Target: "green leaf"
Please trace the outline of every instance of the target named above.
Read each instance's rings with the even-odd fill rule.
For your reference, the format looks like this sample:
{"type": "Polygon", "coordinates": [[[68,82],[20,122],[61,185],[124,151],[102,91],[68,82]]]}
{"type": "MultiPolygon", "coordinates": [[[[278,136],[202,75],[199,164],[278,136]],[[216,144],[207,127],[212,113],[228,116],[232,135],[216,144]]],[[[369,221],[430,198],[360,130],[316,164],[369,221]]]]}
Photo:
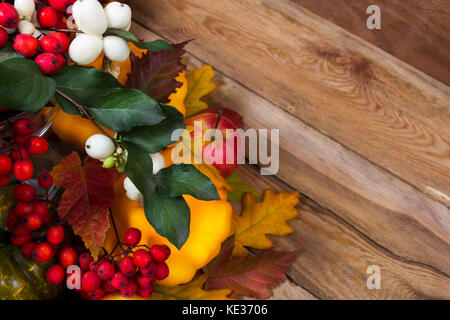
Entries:
{"type": "Polygon", "coordinates": [[[105,37],[111,35],[117,36],[124,39],[124,40],[134,42],[132,43],[137,43],[138,41],[138,39],[132,33],[121,29],[113,28],[108,28],[103,35],[105,37]]]}
{"type": "Polygon", "coordinates": [[[135,45],[140,48],[142,49],[146,49],[150,51],[155,52],[169,50],[173,50],[173,47],[167,42],[163,40],[160,39],[158,40],[147,42],[136,42],[135,45]]]}
{"type": "Polygon", "coordinates": [[[181,248],[188,238],[190,229],[190,210],[186,202],[181,196],[173,198],[168,195],[165,191],[162,191],[157,188],[148,198],[144,198],[144,208],[146,217],[158,234],[167,238],[176,248],[181,249],[181,248]]]}
{"type": "Polygon", "coordinates": [[[42,108],[55,95],[55,84],[54,80],[43,75],[39,66],[34,61],[23,58],[13,58],[7,60],[0,64],[0,87],[1,107],[15,110],[19,110],[27,112],[35,112],[42,108]]]}
{"type": "Polygon", "coordinates": [[[11,42],[8,41],[4,47],[0,49],[0,63],[1,63],[7,60],[18,57],[22,57],[23,59],[23,56],[18,53],[14,50],[12,45],[11,42]]]}
{"type": "Polygon", "coordinates": [[[155,153],[164,149],[178,140],[179,136],[175,137],[175,141],[171,140],[173,131],[177,129],[185,129],[185,124],[183,120],[183,115],[173,107],[161,104],[161,109],[166,117],[167,118],[154,126],[136,127],[128,132],[121,133],[122,140],[127,142],[132,143],[141,149],[149,153],[155,153]]]}
{"type": "MultiPolygon", "coordinates": [[[[110,74],[91,67],[73,66],[63,68],[52,76],[56,83],[57,89],[67,96],[83,106],[87,106],[91,105],[100,98],[108,93],[113,89],[122,87],[120,83],[110,74]]],[[[55,98],[65,112],[72,114],[79,114],[77,108],[68,100],[58,93],[57,93],[55,98]]]]}
{"type": "Polygon", "coordinates": [[[128,131],[137,126],[150,126],[158,123],[165,119],[164,114],[161,109],[158,102],[139,90],[133,89],[114,89],[102,97],[93,104],[89,106],[88,111],[99,123],[114,131],[128,131]]]}
{"type": "Polygon", "coordinates": [[[262,198],[261,194],[260,194],[255,191],[250,187],[243,181],[241,179],[237,173],[235,172],[234,172],[225,179],[227,183],[231,186],[233,190],[232,192],[228,192],[227,200],[231,202],[241,201],[241,200],[243,196],[246,192],[251,192],[257,199],[261,199],[262,198]]]}
{"type": "Polygon", "coordinates": [[[220,200],[220,197],[214,185],[211,180],[192,165],[190,164],[174,164],[159,171],[156,176],[158,181],[158,185],[163,185],[167,194],[171,197],[177,197],[185,194],[190,195],[197,199],[206,201],[213,200],[220,200]]]}
{"type": "Polygon", "coordinates": [[[148,198],[154,190],[156,185],[156,179],[153,173],[153,165],[151,157],[145,152],[133,145],[125,142],[123,144],[126,149],[128,153],[127,161],[124,169],[125,173],[130,179],[133,183],[143,195],[144,199],[148,198]]]}

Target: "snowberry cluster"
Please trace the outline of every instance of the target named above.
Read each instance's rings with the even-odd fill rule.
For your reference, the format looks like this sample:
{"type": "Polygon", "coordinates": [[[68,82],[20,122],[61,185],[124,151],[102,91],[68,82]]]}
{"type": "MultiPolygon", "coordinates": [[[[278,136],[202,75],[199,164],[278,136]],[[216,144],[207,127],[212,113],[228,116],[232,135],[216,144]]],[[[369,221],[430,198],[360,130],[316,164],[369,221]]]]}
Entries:
{"type": "Polygon", "coordinates": [[[66,52],[73,61],[81,65],[86,65],[91,63],[103,52],[108,59],[118,62],[123,62],[129,57],[130,51],[128,43],[120,37],[112,35],[102,36],[108,28],[124,30],[128,31],[131,24],[131,10],[129,6],[119,2],[111,2],[104,8],[98,0],[42,0],[38,2],[31,0],[15,0],[14,6],[6,2],[0,3],[0,49],[6,45],[11,34],[14,50],[27,58],[32,58],[41,68],[44,75],[51,75],[67,64],[66,52]],[[65,32],[50,32],[56,30],[70,31],[69,29],[76,31],[76,36],[71,43],[65,32]]]}
{"type": "Polygon", "coordinates": [[[102,51],[108,59],[118,62],[123,62],[129,57],[130,51],[128,43],[119,36],[109,35],[103,38],[103,35],[108,28],[120,29],[128,31],[131,25],[131,10],[128,5],[118,2],[111,2],[105,8],[96,0],[79,0],[74,3],[72,10],[73,18],[78,29],[84,33],[77,35],[70,45],[69,54],[72,60],[81,65],[86,65],[91,63],[99,56],[102,51]]]}
{"type": "Polygon", "coordinates": [[[10,154],[0,154],[0,187],[6,185],[11,181],[11,172],[17,180],[22,181],[28,180],[32,177],[34,170],[33,164],[30,160],[30,155],[39,155],[48,151],[48,143],[45,138],[33,136],[34,128],[33,122],[29,119],[25,118],[20,118],[13,123],[13,141],[15,145],[11,144],[10,154]]]}
{"type": "Polygon", "coordinates": [[[165,261],[170,255],[170,248],[164,245],[154,245],[149,248],[146,246],[137,246],[141,239],[141,231],[135,228],[131,228],[126,231],[121,247],[123,251],[115,257],[107,254],[95,261],[88,251],[81,252],[79,257],[74,249],[70,248],[66,248],[61,251],[59,257],[59,263],[50,267],[47,272],[47,282],[55,284],[61,283],[64,279],[67,267],[77,262],[82,272],[80,293],[82,298],[91,300],[102,299],[105,294],[120,291],[121,295],[126,298],[130,298],[136,294],[144,298],[149,297],[153,291],[153,285],[156,280],[161,280],[167,277],[169,273],[169,269],[165,261]],[[127,249],[123,249],[122,245],[128,246],[127,249]],[[139,247],[145,247],[147,250],[139,247]]]}
{"type": "MultiPolygon", "coordinates": [[[[111,168],[115,167],[120,171],[122,171],[127,159],[127,152],[117,141],[115,142],[108,136],[101,134],[95,134],[88,138],[85,144],[86,153],[93,158],[102,161],[104,168],[111,168]]],[[[143,195],[142,194],[127,176],[124,180],[124,188],[128,197],[132,200],[142,203],[143,199],[143,195]]],[[[165,167],[165,161],[163,156],[159,153],[157,153],[148,155],[152,158],[153,166],[153,174],[158,173],[161,169],[165,167]]]]}

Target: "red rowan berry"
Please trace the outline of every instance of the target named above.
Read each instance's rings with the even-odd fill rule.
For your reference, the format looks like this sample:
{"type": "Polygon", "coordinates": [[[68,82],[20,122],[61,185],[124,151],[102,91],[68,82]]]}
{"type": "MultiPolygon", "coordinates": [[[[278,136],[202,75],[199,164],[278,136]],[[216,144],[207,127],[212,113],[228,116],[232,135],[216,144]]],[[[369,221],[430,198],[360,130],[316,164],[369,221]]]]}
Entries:
{"type": "Polygon", "coordinates": [[[0,154],[0,175],[6,175],[10,173],[11,173],[13,167],[13,163],[11,158],[7,155],[6,154],[2,154],[1,156],[0,154]]]}
{"type": "Polygon", "coordinates": [[[135,246],[140,242],[141,238],[141,231],[138,229],[134,228],[130,228],[125,232],[124,239],[124,243],[130,246],[135,246]]]}
{"type": "Polygon", "coordinates": [[[45,242],[38,244],[33,248],[32,253],[32,258],[37,262],[45,262],[49,260],[53,257],[54,253],[54,250],[51,245],[45,242]]]}
{"type": "Polygon", "coordinates": [[[27,151],[31,154],[34,155],[38,155],[47,152],[48,148],[48,144],[47,140],[41,137],[32,137],[31,139],[27,141],[26,146],[27,151]]]}
{"type": "Polygon", "coordinates": [[[113,264],[109,261],[104,261],[106,262],[102,262],[98,267],[96,272],[97,276],[100,280],[107,280],[111,279],[114,276],[115,272],[115,268],[113,264]]]}
{"type": "Polygon", "coordinates": [[[38,183],[41,188],[47,189],[51,187],[53,183],[53,177],[47,172],[43,172],[45,173],[41,173],[38,178],[38,183]]]}
{"type": "Polygon", "coordinates": [[[140,297],[145,298],[146,298],[150,297],[154,289],[153,285],[148,288],[139,288],[137,289],[137,293],[140,297]]]}
{"type": "Polygon", "coordinates": [[[136,266],[133,261],[133,259],[128,256],[125,256],[119,263],[119,268],[122,274],[123,274],[128,277],[132,276],[136,271],[136,266]]]}
{"type": "Polygon", "coordinates": [[[51,226],[48,230],[46,236],[47,240],[50,244],[57,245],[61,243],[63,241],[64,237],[64,229],[61,225],[57,225],[55,226],[51,226]]]}
{"type": "Polygon", "coordinates": [[[63,249],[62,249],[59,254],[58,257],[59,263],[65,268],[67,268],[72,265],[75,265],[77,260],[77,252],[71,247],[67,247],[63,249]]]}
{"type": "Polygon", "coordinates": [[[13,124],[13,131],[15,135],[26,136],[32,134],[33,134],[34,127],[33,123],[30,119],[26,118],[18,118],[13,124]]]}
{"type": "Polygon", "coordinates": [[[140,249],[133,253],[133,261],[136,266],[144,268],[148,267],[152,260],[151,256],[149,252],[143,249],[140,249]]]}
{"type": "Polygon", "coordinates": [[[31,233],[26,233],[28,234],[20,235],[16,234],[12,234],[10,238],[11,242],[12,243],[17,246],[21,246],[31,241],[32,240],[31,233]]]}
{"type": "Polygon", "coordinates": [[[168,253],[164,245],[153,245],[150,249],[151,257],[152,255],[153,260],[159,263],[165,261],[168,257],[167,253],[168,253]]]}
{"type": "Polygon", "coordinates": [[[61,265],[57,264],[53,265],[48,269],[46,276],[47,282],[51,284],[57,284],[61,283],[64,279],[65,274],[65,270],[61,265]]]}
{"type": "Polygon", "coordinates": [[[43,222],[44,222],[42,217],[39,214],[33,213],[24,217],[23,221],[24,227],[31,231],[37,230],[42,226],[43,222]]]}
{"type": "Polygon", "coordinates": [[[97,276],[94,272],[88,271],[82,277],[81,284],[82,290],[83,290],[87,292],[91,292],[99,288],[101,283],[97,276]]]}
{"type": "Polygon", "coordinates": [[[155,275],[157,280],[162,280],[166,278],[169,274],[169,269],[166,263],[164,262],[160,263],[157,266],[155,275]]]}
{"type": "Polygon", "coordinates": [[[126,298],[131,298],[137,291],[138,287],[136,283],[132,280],[129,280],[127,285],[125,288],[121,289],[120,290],[122,296],[126,298]]]}
{"type": "Polygon", "coordinates": [[[112,278],[111,281],[111,285],[115,288],[120,290],[121,289],[125,288],[128,284],[128,279],[126,276],[119,272],[116,272],[112,278]]]}
{"type": "Polygon", "coordinates": [[[89,265],[93,260],[93,259],[92,255],[88,252],[82,252],[79,257],[78,262],[78,263],[80,267],[83,271],[89,270],[89,265]]]}
{"type": "Polygon", "coordinates": [[[35,191],[34,187],[28,184],[21,184],[17,186],[16,186],[14,190],[14,196],[17,200],[22,201],[31,201],[33,200],[35,195],[35,191]]]}
{"type": "Polygon", "coordinates": [[[14,162],[13,169],[13,173],[16,178],[20,181],[24,181],[29,179],[32,177],[34,168],[32,162],[29,160],[19,160],[14,162]]]}

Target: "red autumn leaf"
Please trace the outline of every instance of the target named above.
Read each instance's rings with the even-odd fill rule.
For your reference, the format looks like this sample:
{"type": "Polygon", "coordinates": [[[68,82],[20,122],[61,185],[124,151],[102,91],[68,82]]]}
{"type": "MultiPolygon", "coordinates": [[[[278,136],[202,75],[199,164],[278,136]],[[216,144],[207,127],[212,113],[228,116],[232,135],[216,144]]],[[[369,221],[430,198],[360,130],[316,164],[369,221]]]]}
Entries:
{"type": "Polygon", "coordinates": [[[224,242],[220,254],[204,269],[208,277],[206,284],[206,289],[208,290],[229,288],[233,291],[233,297],[242,296],[247,296],[259,299],[265,299],[271,296],[271,288],[286,280],[286,273],[296,256],[296,252],[283,252],[272,250],[261,252],[253,256],[230,259],[234,246],[234,238],[232,236],[224,242]]]}
{"type": "Polygon", "coordinates": [[[54,179],[54,184],[58,187],[63,187],[65,190],[63,194],[57,211],[60,219],[68,222],[73,229],[74,233],[81,237],[85,245],[95,257],[99,254],[100,249],[103,245],[106,233],[110,226],[109,207],[113,204],[114,196],[113,184],[117,174],[115,169],[103,169],[100,162],[94,159],[87,157],[82,165],[78,152],[73,153],[61,159],[61,163],[54,167],[51,173],[54,179]]]}
{"type": "Polygon", "coordinates": [[[175,80],[179,73],[186,69],[185,65],[181,63],[181,58],[185,52],[184,47],[189,41],[172,45],[173,50],[165,50],[157,52],[149,52],[140,58],[131,54],[131,74],[129,75],[126,87],[133,88],[143,91],[156,100],[161,103],[165,103],[169,102],[168,97],[178,88],[182,86],[182,83],[175,80]]]}

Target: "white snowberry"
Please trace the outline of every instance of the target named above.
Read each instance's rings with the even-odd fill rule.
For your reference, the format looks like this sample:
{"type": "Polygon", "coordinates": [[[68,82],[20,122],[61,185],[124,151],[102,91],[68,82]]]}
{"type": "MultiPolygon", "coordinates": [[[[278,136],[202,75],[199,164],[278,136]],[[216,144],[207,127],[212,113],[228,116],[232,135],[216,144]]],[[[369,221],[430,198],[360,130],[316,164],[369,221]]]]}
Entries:
{"type": "Polygon", "coordinates": [[[130,49],[128,43],[123,39],[119,37],[115,36],[105,36],[103,43],[103,51],[106,57],[111,60],[117,62],[123,62],[129,57],[130,53],[130,49]]]}
{"type": "Polygon", "coordinates": [[[95,159],[102,160],[113,155],[115,149],[115,145],[113,141],[107,136],[102,134],[95,134],[88,138],[85,144],[85,150],[89,156],[95,159]]]}
{"type": "Polygon", "coordinates": [[[143,201],[143,196],[142,194],[128,177],[127,176],[124,180],[123,185],[124,183],[124,190],[126,191],[126,195],[127,195],[129,199],[134,201],[141,202],[143,201]]]}
{"type": "Polygon", "coordinates": [[[33,35],[35,31],[35,26],[30,22],[26,20],[20,20],[18,24],[18,29],[19,33],[24,34],[33,35]]]}
{"type": "Polygon", "coordinates": [[[101,37],[84,34],[78,34],[78,36],[74,38],[70,45],[69,50],[69,54],[71,59],[78,64],[82,65],[86,65],[91,63],[98,57],[101,52],[103,48],[103,42],[101,37]]]}
{"type": "Polygon", "coordinates": [[[153,153],[155,154],[150,154],[153,164],[153,174],[157,174],[159,171],[165,167],[165,162],[164,157],[160,154],[162,153],[153,153]]]}
{"type": "Polygon", "coordinates": [[[72,11],[72,15],[78,28],[85,33],[91,35],[101,36],[106,31],[107,27],[107,21],[105,13],[103,8],[101,4],[96,0],[78,0],[73,4],[72,11]]]}
{"type": "Polygon", "coordinates": [[[106,16],[109,28],[115,28],[125,30],[131,22],[131,18],[132,14],[131,10],[129,6],[125,4],[117,2],[110,2],[104,9],[106,16]]]}
{"type": "Polygon", "coordinates": [[[16,9],[19,15],[24,18],[27,17],[31,18],[32,17],[34,12],[35,12],[35,4],[34,0],[15,0],[14,2],[14,6],[16,9]]]}

